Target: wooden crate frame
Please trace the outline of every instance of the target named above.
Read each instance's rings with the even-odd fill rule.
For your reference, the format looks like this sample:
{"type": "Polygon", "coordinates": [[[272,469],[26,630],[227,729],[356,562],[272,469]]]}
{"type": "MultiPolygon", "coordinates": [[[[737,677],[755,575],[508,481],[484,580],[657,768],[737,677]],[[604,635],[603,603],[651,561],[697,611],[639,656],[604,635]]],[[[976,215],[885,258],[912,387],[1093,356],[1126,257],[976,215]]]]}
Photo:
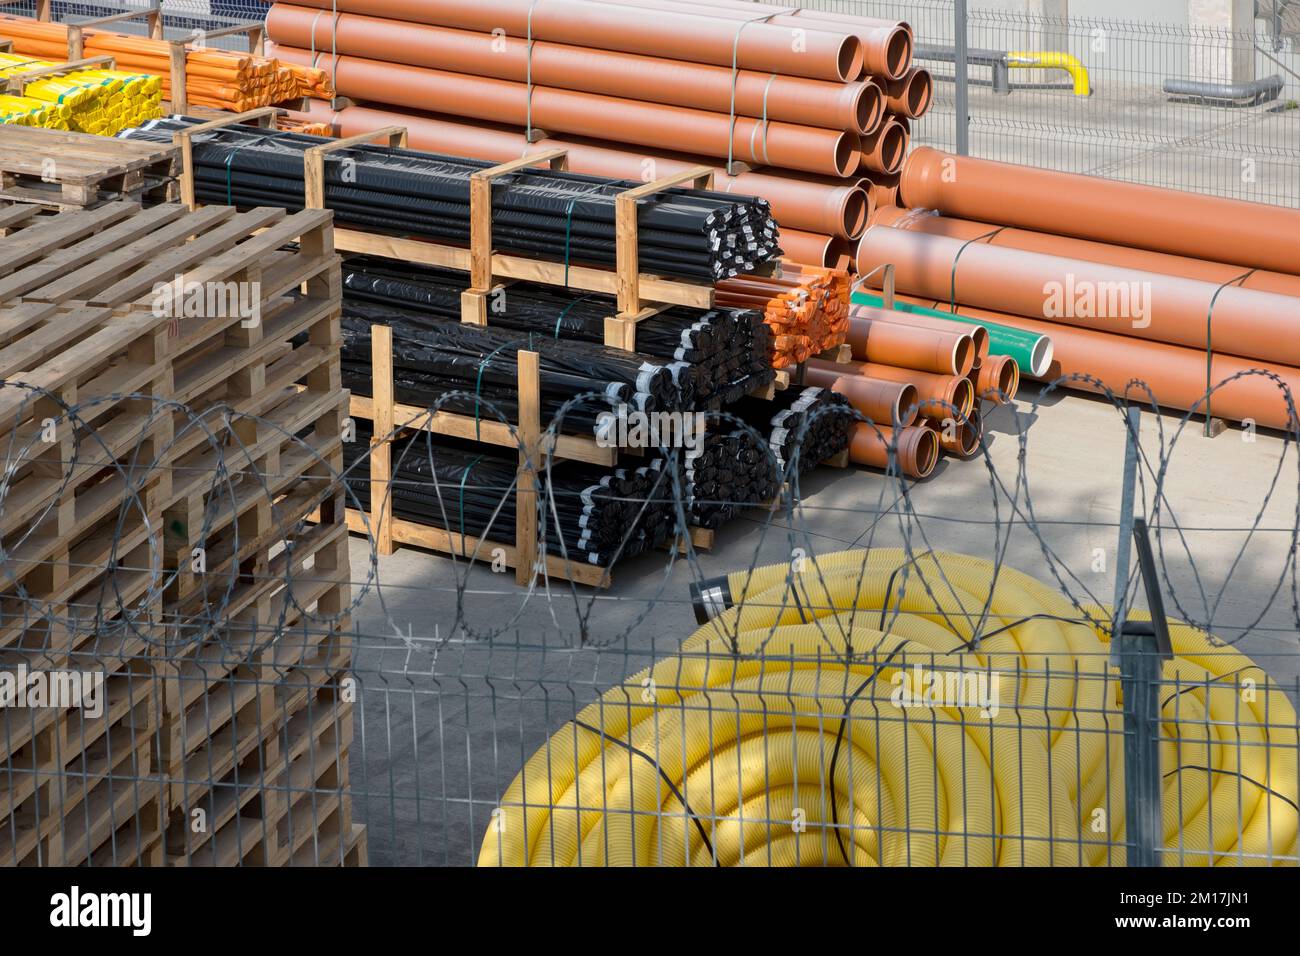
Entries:
{"type": "MultiPolygon", "coordinates": [[[[64,209],[91,206],[118,199],[167,201],[175,198],[174,176],[180,167],[178,151],[163,145],[73,131],[9,125],[0,139],[0,199],[64,209]],[[52,170],[46,167],[51,158],[55,161],[52,170]]],[[[34,69],[0,78],[0,83],[12,93],[24,89],[28,83],[44,77],[91,66],[113,67],[114,57],[93,57],[34,69]]]]}
{"type": "MultiPolygon", "coordinates": [[[[391,328],[379,324],[372,327],[372,398],[354,396],[351,400],[351,415],[374,422],[374,437],[370,451],[370,502],[368,515],[350,508],[346,519],[352,532],[373,534],[379,554],[392,554],[398,542],[465,557],[475,553],[490,554],[497,548],[504,552],[506,566],[516,569],[516,582],[527,585],[540,570],[537,549],[538,531],[536,509],[537,481],[545,456],[611,467],[617,459],[617,449],[600,447],[593,436],[543,436],[540,418],[540,357],[533,351],[518,352],[519,421],[514,429],[497,420],[482,421],[470,416],[397,403],[394,398],[391,328]],[[391,437],[403,429],[416,429],[518,450],[516,525],[513,542],[487,540],[399,518],[393,515],[391,437]]],[[[608,586],[608,572],[555,555],[545,556],[548,576],[594,586],[608,586]]]]}
{"type": "MultiPolygon", "coordinates": [[[[625,191],[616,198],[616,265],[615,269],[570,265],[492,251],[490,190],[493,180],[545,162],[553,169],[567,168],[567,149],[553,149],[473,173],[470,180],[471,224],[469,248],[421,239],[388,236],[345,227],[335,228],[335,246],[340,251],[362,253],[470,273],[470,287],[462,300],[462,321],[486,326],[486,300],[499,280],[536,282],[617,296],[619,312],[606,327],[606,345],[629,350],[634,348],[635,324],[661,310],[644,306],[646,302],[708,309],[714,306],[713,285],[659,277],[638,271],[636,205],[645,198],[690,182],[700,187],[713,183],[713,168],[702,166],[625,191]]],[[[408,130],[401,126],[387,126],[375,131],[321,144],[304,152],[305,207],[324,208],[324,155],[341,149],[386,138],[390,146],[405,146],[408,130]]],[[[268,107],[219,118],[174,134],[173,141],[183,149],[182,201],[195,209],[192,139],[195,134],[237,124],[269,125],[282,110],[268,107]]]]}

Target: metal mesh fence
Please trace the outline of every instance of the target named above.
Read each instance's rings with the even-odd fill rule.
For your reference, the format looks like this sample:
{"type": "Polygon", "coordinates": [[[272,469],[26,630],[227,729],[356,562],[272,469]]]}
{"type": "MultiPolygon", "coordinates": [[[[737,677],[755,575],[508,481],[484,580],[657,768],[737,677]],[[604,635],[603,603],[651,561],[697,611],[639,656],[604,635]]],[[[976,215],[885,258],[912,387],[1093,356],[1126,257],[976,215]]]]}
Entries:
{"type": "MultiPolygon", "coordinates": [[[[1273,31],[1266,20],[1257,21],[1257,32],[1238,32],[1179,24],[1091,18],[1085,8],[1066,21],[1023,12],[979,8],[970,3],[967,19],[970,154],[978,157],[1289,206],[1300,205],[1300,65],[1295,37],[1273,31]],[[1066,53],[1088,74],[1084,86],[1092,95],[1077,95],[1071,77],[1062,69],[1033,69],[1028,53],[1066,53]],[[1250,86],[1243,78],[1258,82],[1257,88],[1230,90],[1232,84],[1250,86]]],[[[956,27],[954,5],[948,0],[808,0],[805,7],[906,20],[915,28],[919,63],[937,76],[934,106],[914,127],[914,142],[951,150],[956,146],[952,51],[956,27]]]]}
{"type": "MultiPolygon", "coordinates": [[[[237,24],[264,20],[271,4],[265,0],[106,0],[102,2],[67,2],[56,0],[52,3],[50,17],[57,22],[75,22],[135,10],[143,11],[160,7],[163,13],[164,33],[169,38],[187,35],[196,30],[213,30],[237,24]]],[[[10,0],[0,4],[0,13],[36,16],[36,0],[10,0]]],[[[247,36],[218,37],[210,42],[216,48],[248,50],[247,36]]],[[[112,29],[125,33],[145,34],[147,30],[143,20],[114,22],[112,29]]]]}
{"type": "MultiPolygon", "coordinates": [[[[742,543],[719,562],[686,543],[616,565],[610,590],[583,589],[544,573],[526,589],[511,584],[491,543],[439,559],[408,549],[381,559],[369,535],[344,536],[337,510],[289,520],[285,476],[322,470],[307,438],[289,439],[276,458],[215,467],[195,528],[177,529],[149,511],[149,469],[119,453],[127,489],[85,542],[109,549],[73,598],[45,597],[88,551],[75,544],[65,566],[27,562],[36,532],[6,532],[0,727],[0,858],[5,863],[373,864],[990,864],[1121,865],[1146,848],[1168,865],[1295,863],[1299,665],[1295,435],[1225,435],[1275,463],[1235,490],[1250,499],[1213,521],[1184,519],[1206,486],[1204,443],[1193,422],[1149,417],[1138,436],[1118,401],[1082,402],[1107,443],[1090,503],[1065,495],[1038,463],[1076,437],[1052,432],[1053,385],[1019,408],[990,409],[979,459],[951,467],[976,470],[988,480],[917,483],[891,475],[847,473],[837,494],[792,461],[783,498],[743,517],[742,543]],[[1130,609],[1161,600],[1172,618],[1172,659],[1160,663],[1150,642],[1115,659],[1111,632],[1139,635],[1143,613],[1106,607],[1119,593],[1130,609]],[[1125,546],[1136,526],[1102,477],[1126,472],[1154,549],[1147,568],[1125,546]],[[1140,777],[1155,787],[1156,831],[1145,846],[1129,806],[1140,777]],[[1143,662],[1164,674],[1143,682],[1143,662]]],[[[59,469],[33,445],[8,448],[0,501],[10,514],[29,468],[59,469]]],[[[419,482],[452,521],[466,493],[508,502],[516,487],[419,482]]],[[[538,496],[539,545],[552,556],[567,553],[552,524],[566,496],[538,496]]],[[[161,405],[185,421],[238,435],[240,417],[161,405]]],[[[63,465],[70,472],[98,441],[86,426],[63,465]]],[[[673,481],[662,491],[684,520],[690,490],[673,481]]],[[[69,420],[87,422],[91,407],[72,405],[69,420]]]]}

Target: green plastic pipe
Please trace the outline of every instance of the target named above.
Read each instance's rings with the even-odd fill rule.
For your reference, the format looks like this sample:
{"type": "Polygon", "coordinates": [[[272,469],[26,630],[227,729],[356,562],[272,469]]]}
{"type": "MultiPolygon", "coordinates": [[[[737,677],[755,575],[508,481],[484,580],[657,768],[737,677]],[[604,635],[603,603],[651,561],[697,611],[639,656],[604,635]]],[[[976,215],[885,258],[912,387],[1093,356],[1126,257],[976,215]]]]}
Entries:
{"type": "MultiPolygon", "coordinates": [[[[1010,356],[1031,376],[1039,378],[1044,376],[1051,364],[1053,356],[1053,345],[1049,336],[1000,325],[962,315],[896,300],[893,307],[896,311],[928,316],[982,327],[989,332],[989,354],[1010,356]]],[[[883,308],[885,302],[881,296],[861,291],[852,293],[851,300],[854,304],[883,308]]]]}

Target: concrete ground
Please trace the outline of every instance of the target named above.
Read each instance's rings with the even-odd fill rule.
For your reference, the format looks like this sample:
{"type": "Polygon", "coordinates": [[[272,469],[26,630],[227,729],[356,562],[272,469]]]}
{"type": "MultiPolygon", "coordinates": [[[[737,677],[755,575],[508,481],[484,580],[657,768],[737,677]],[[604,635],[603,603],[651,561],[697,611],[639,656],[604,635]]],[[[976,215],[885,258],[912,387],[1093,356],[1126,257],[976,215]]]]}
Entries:
{"type": "MultiPolygon", "coordinates": [[[[378,581],[354,615],[360,637],[355,671],[364,690],[351,771],[357,818],[369,824],[371,862],[406,864],[472,863],[496,800],[530,754],[582,706],[622,678],[671,653],[696,628],[687,590],[691,580],[759,564],[789,561],[794,547],[813,555],[868,545],[959,551],[990,558],[1005,546],[1005,564],[1052,582],[1047,553],[1076,597],[1111,601],[1125,436],[1121,415],[1102,399],[1056,392],[1043,396],[1030,384],[1013,407],[996,408],[987,418],[988,460],[944,461],[929,480],[904,486],[872,471],[821,469],[803,480],[803,503],[793,518],[753,511],[722,529],[712,553],[673,560],[666,551],[619,564],[611,590],[599,592],[555,582],[529,593],[506,575],[409,548],[378,560],[378,581]],[[472,631],[469,641],[456,632],[460,621],[472,631]]],[[[1164,563],[1162,586],[1169,613],[1199,622],[1240,646],[1290,689],[1300,680],[1300,650],[1292,567],[1299,484],[1296,451],[1280,435],[1231,430],[1210,440],[1194,422],[1179,430],[1180,416],[1142,414],[1145,511],[1153,515],[1155,473],[1163,469],[1163,503],[1158,521],[1164,563]]],[[[365,581],[372,557],[367,541],[353,537],[353,580],[365,581]]]]}

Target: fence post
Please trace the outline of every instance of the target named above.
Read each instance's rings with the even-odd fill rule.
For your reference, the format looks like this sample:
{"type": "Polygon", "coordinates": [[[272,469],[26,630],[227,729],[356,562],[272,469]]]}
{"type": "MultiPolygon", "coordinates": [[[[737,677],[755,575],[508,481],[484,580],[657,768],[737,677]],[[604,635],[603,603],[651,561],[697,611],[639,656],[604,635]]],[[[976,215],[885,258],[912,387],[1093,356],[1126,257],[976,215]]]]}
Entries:
{"type": "Polygon", "coordinates": [[[1126,861],[1130,867],[1159,867],[1159,848],[1163,841],[1161,789],[1162,779],[1159,755],[1160,705],[1159,696],[1163,661],[1173,657],[1146,520],[1135,516],[1136,474],[1141,451],[1139,446],[1140,410],[1131,407],[1128,411],[1125,461],[1116,565],[1115,601],[1112,622],[1111,663],[1119,667],[1123,701],[1126,861]],[[1138,554],[1139,568],[1150,612],[1150,622],[1128,621],[1129,534],[1138,554]]]}
{"type": "Polygon", "coordinates": [[[968,49],[967,0],[954,0],[954,65],[956,140],[955,151],[958,155],[969,155],[968,49]]]}

